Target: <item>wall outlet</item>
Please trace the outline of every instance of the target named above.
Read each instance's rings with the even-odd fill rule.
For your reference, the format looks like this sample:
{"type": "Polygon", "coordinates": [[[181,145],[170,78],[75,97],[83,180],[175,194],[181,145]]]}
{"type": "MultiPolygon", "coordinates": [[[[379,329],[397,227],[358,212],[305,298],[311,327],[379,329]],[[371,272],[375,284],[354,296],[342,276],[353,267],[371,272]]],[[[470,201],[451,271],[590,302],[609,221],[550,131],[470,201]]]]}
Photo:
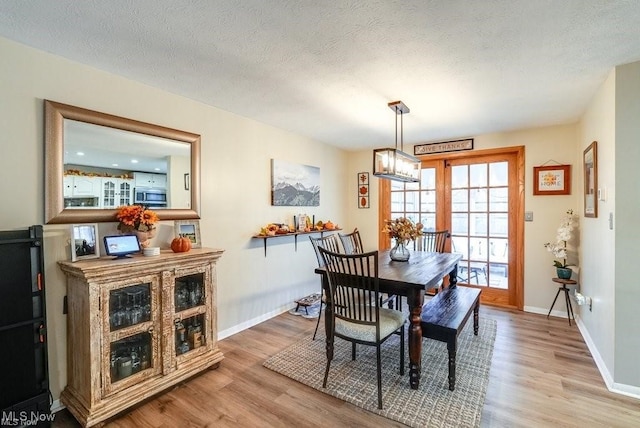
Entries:
{"type": "Polygon", "coordinates": [[[529,222],[533,221],[533,212],[528,211],[526,212],[525,213],[524,220],[529,222]]]}

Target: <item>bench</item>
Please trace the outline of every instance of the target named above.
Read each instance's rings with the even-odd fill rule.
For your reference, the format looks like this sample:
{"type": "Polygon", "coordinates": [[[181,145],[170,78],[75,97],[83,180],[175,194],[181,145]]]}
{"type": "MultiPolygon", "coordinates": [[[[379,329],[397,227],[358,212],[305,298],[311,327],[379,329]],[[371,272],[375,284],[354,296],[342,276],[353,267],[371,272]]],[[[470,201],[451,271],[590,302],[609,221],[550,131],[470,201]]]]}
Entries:
{"type": "Polygon", "coordinates": [[[422,336],[447,343],[448,355],[448,370],[449,390],[453,391],[455,387],[455,376],[457,340],[458,336],[472,312],[474,316],[474,335],[478,335],[478,314],[480,303],[481,289],[454,286],[443,290],[437,294],[433,298],[423,305],[421,317],[422,336]]]}

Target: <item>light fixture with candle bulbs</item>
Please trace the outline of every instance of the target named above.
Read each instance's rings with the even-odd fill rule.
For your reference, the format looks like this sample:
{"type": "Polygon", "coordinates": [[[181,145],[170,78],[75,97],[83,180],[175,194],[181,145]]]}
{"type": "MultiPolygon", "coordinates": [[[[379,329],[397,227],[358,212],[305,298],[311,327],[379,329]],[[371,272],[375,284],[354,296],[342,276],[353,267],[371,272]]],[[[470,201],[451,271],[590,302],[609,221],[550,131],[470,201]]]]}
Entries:
{"type": "Polygon", "coordinates": [[[409,108],[401,101],[388,102],[388,106],[396,112],[395,125],[395,148],[387,148],[375,149],[373,153],[373,175],[378,177],[397,181],[408,182],[419,182],[419,178],[421,165],[420,160],[413,156],[403,152],[403,115],[409,113],[409,108]],[[398,149],[398,116],[400,116],[400,149],[398,149]]]}

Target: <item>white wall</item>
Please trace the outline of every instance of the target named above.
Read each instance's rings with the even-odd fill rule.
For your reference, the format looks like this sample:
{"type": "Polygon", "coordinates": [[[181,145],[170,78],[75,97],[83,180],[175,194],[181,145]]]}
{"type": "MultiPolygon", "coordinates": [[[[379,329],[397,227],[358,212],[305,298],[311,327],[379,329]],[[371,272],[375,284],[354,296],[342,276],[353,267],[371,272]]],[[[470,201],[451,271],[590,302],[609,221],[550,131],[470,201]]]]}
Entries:
{"type": "MultiPolygon", "coordinates": [[[[291,307],[293,300],[319,290],[319,279],[312,273],[316,260],[308,240],[300,238],[296,253],[292,237],[271,240],[266,258],[261,241],[250,239],[265,223],[288,221],[301,211],[322,219],[344,224],[347,220],[344,184],[347,161],[343,151],[167,92],[56,57],[0,38],[0,128],[2,132],[1,181],[0,230],[16,229],[43,222],[44,193],[43,156],[43,98],[200,134],[202,138],[201,191],[201,239],[205,246],[226,249],[218,268],[218,324],[222,337],[268,318],[291,307]],[[270,162],[272,158],[316,166],[321,169],[321,206],[303,208],[270,206],[270,162]]],[[[55,400],[66,383],[66,318],[62,313],[62,300],[65,293],[65,280],[55,261],[69,258],[67,243],[69,226],[45,226],[45,266],[51,389],[55,400]]],[[[163,222],[154,243],[166,247],[173,236],[173,222],[163,222]]],[[[116,222],[99,224],[100,235],[115,232],[116,222]]]]}
{"type": "MultiPolygon", "coordinates": [[[[607,217],[615,205],[615,186],[614,175],[616,166],[614,157],[615,141],[615,91],[616,81],[615,72],[612,71],[591,101],[579,125],[579,143],[576,154],[582,159],[583,152],[593,141],[597,141],[598,179],[599,188],[606,189],[607,200],[598,202],[599,218],[584,218],[584,198],[579,199],[581,239],[581,262],[582,268],[581,294],[593,298],[593,310],[589,311],[587,307],[579,307],[578,312],[588,336],[593,343],[606,369],[600,363],[601,371],[605,369],[605,377],[609,377],[613,374],[615,349],[614,345],[615,333],[615,285],[614,281],[615,239],[614,232],[608,230],[607,217]]],[[[581,165],[579,183],[583,183],[584,170],[581,165]]]]}

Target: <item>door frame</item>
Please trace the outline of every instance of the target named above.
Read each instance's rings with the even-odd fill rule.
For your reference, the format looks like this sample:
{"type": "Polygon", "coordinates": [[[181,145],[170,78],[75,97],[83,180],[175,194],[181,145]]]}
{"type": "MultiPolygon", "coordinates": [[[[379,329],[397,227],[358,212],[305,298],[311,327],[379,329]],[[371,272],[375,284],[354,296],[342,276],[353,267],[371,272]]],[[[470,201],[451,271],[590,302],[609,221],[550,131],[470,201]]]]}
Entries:
{"type": "MultiPolygon", "coordinates": [[[[516,156],[516,170],[514,176],[517,196],[511,201],[512,207],[509,211],[514,213],[515,230],[514,243],[510,240],[509,245],[510,251],[513,247],[515,252],[514,271],[514,288],[513,298],[507,306],[523,311],[524,305],[524,190],[525,168],[525,150],[524,146],[509,147],[442,154],[417,156],[422,161],[443,161],[455,159],[465,159],[498,154],[511,154],[516,156]]],[[[381,232],[384,227],[384,220],[388,218],[391,211],[390,184],[389,180],[380,179],[378,188],[379,195],[378,213],[379,231],[378,248],[387,250],[390,246],[390,241],[387,235],[381,232]]],[[[483,303],[492,304],[491,300],[483,299],[483,303]]]]}

